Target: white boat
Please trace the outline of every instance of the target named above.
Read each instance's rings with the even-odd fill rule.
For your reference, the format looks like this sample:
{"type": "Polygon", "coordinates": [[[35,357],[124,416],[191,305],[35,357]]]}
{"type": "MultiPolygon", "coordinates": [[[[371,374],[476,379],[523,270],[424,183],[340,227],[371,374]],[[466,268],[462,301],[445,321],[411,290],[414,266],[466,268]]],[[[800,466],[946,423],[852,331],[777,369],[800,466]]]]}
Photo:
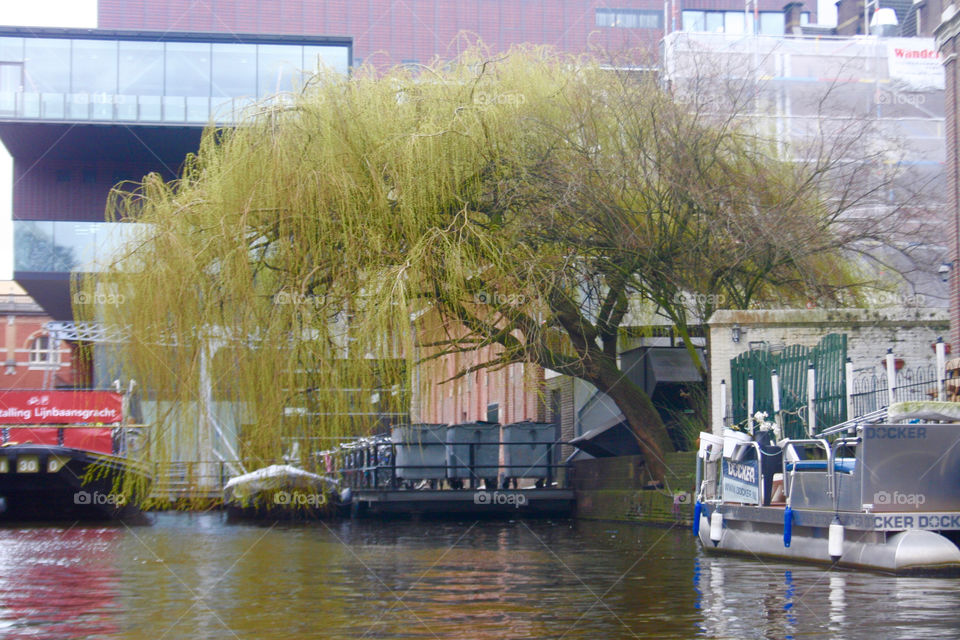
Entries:
{"type": "Polygon", "coordinates": [[[894,404],[889,408],[830,428],[808,439],[784,439],[767,445],[702,432],[698,456],[694,531],[706,551],[831,564],[897,573],[960,571],[960,402],[911,402],[894,404]]]}
{"type": "Polygon", "coordinates": [[[339,483],[336,479],[309,472],[290,465],[283,464],[265,467],[233,478],[224,485],[223,502],[230,516],[248,518],[312,518],[329,516],[336,513],[340,504],[339,483]]]}

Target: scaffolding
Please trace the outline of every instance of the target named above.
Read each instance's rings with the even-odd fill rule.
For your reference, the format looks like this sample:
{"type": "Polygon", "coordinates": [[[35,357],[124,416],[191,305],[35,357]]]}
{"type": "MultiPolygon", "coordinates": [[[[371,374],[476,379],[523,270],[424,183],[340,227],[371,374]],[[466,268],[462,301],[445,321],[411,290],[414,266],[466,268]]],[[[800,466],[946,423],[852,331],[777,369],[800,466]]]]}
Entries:
{"type": "Polygon", "coordinates": [[[913,293],[922,292],[927,300],[946,306],[946,290],[937,274],[937,267],[947,258],[946,235],[941,231],[947,224],[945,202],[945,98],[943,69],[933,38],[888,38],[876,36],[774,36],[713,33],[678,32],[667,35],[662,42],[663,79],[677,95],[702,113],[748,120],[762,138],[774,141],[783,156],[797,162],[812,162],[827,144],[844,151],[843,163],[867,165],[871,171],[861,173],[861,180],[873,180],[880,186],[871,198],[846,211],[847,219],[875,219],[898,208],[904,219],[900,252],[884,257],[896,271],[914,270],[908,277],[913,293]],[[912,263],[901,257],[910,252],[912,263]]]}

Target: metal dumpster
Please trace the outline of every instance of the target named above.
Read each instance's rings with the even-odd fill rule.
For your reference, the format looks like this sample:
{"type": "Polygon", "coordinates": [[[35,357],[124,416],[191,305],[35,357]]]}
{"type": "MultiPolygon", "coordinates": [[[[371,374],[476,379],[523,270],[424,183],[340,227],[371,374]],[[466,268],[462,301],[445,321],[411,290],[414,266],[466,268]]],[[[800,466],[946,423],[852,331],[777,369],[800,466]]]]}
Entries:
{"type": "Polygon", "coordinates": [[[542,423],[526,421],[505,425],[502,430],[502,438],[504,454],[504,475],[506,479],[515,478],[532,478],[545,479],[551,475],[549,466],[552,462],[552,453],[550,445],[555,441],[556,425],[552,423],[542,423]]]}
{"type": "Polygon", "coordinates": [[[500,423],[472,422],[452,425],[447,429],[446,439],[447,478],[456,480],[486,478],[488,488],[494,488],[499,474],[500,423]]]}
{"type": "Polygon", "coordinates": [[[424,424],[396,425],[391,430],[391,440],[395,446],[396,456],[396,478],[406,480],[439,480],[446,476],[447,457],[446,452],[447,424],[424,424]]]}

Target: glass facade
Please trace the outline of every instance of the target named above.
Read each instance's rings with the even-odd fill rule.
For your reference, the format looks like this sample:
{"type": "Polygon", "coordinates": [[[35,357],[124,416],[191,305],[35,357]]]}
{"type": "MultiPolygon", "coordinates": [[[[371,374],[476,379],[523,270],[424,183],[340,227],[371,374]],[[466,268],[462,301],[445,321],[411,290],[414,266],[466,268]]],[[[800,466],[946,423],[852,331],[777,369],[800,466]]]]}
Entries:
{"type": "MultiPolygon", "coordinates": [[[[785,25],[784,13],[780,11],[759,11],[759,26],[755,31],[754,24],[754,15],[743,11],[699,10],[683,10],[682,15],[682,29],[685,31],[736,34],[784,35],[785,25]]],[[[801,14],[801,24],[808,24],[810,14],[805,12],[801,14]]]]}
{"type": "Polygon", "coordinates": [[[186,41],[174,41],[0,36],[0,118],[79,121],[113,121],[205,124],[212,120],[225,124],[233,123],[243,108],[255,100],[298,89],[306,75],[322,66],[346,74],[350,60],[350,48],[347,44],[316,45],[186,41]]]}
{"type": "Polygon", "coordinates": [[[654,10],[624,9],[613,8],[597,8],[595,14],[596,26],[603,27],[637,28],[658,29],[662,28],[663,11],[654,10]]]}
{"type": "Polygon", "coordinates": [[[73,221],[29,221],[15,220],[13,224],[14,230],[14,271],[57,273],[74,271],[95,272],[101,268],[105,261],[110,260],[122,245],[135,237],[144,228],[141,224],[73,221]]]}

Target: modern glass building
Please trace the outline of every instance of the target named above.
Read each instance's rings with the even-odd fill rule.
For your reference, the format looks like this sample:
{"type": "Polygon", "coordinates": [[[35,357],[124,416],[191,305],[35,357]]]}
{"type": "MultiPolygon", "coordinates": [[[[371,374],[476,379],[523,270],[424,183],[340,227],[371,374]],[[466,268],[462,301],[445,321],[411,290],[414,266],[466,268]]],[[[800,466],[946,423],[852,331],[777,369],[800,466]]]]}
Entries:
{"type": "Polygon", "coordinates": [[[73,319],[69,293],[69,273],[93,269],[132,233],[129,225],[104,223],[106,197],[113,186],[126,180],[139,181],[146,173],[155,172],[174,179],[185,156],[197,148],[204,125],[231,125],[255,101],[284,99],[284,95],[299,89],[311,73],[324,68],[347,74],[352,62],[352,42],[349,38],[165,32],[8,28],[0,30],[0,138],[13,157],[14,278],[57,320],[73,319]]]}
{"type": "Polygon", "coordinates": [[[303,44],[302,39],[246,37],[239,43],[235,37],[204,35],[155,37],[117,32],[64,33],[42,37],[0,36],[0,117],[20,120],[45,121],[205,124],[213,120],[221,124],[233,123],[239,111],[255,100],[296,90],[308,73],[324,67],[346,73],[350,64],[350,42],[303,44]]]}
{"type": "MultiPolygon", "coordinates": [[[[296,90],[308,74],[322,66],[344,73],[359,63],[380,67],[452,58],[464,47],[478,41],[495,53],[522,43],[551,46],[572,53],[594,52],[609,56],[656,54],[658,42],[667,31],[750,28],[750,19],[735,0],[690,0],[682,5],[651,0],[456,0],[420,0],[408,3],[377,0],[362,3],[345,0],[269,0],[97,0],[98,29],[0,28],[0,138],[14,158],[14,278],[56,319],[70,320],[69,271],[87,269],[127,235],[127,229],[103,222],[106,197],[112,185],[154,172],[174,179],[185,155],[196,149],[204,124],[230,125],[254,101],[296,90]]],[[[757,0],[759,28],[765,32],[784,33],[783,0],[757,0]]],[[[816,6],[804,6],[803,20],[814,22],[816,6]]]]}

